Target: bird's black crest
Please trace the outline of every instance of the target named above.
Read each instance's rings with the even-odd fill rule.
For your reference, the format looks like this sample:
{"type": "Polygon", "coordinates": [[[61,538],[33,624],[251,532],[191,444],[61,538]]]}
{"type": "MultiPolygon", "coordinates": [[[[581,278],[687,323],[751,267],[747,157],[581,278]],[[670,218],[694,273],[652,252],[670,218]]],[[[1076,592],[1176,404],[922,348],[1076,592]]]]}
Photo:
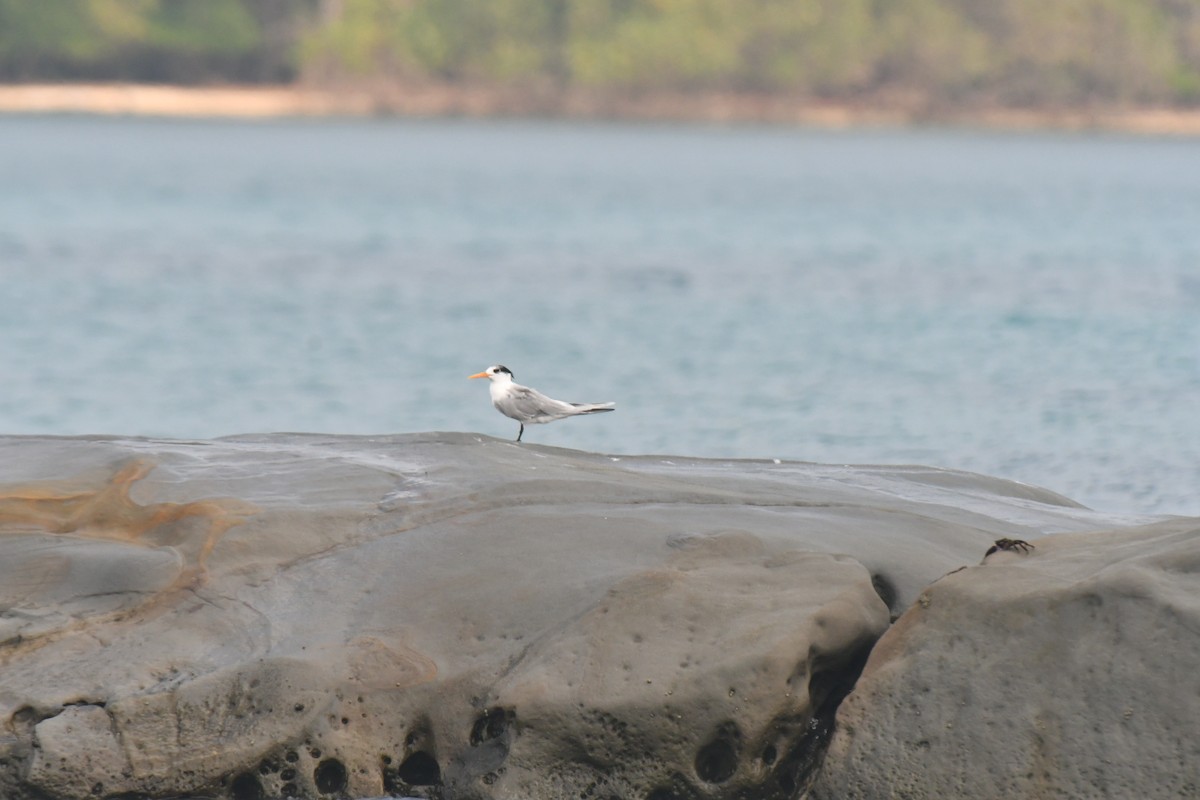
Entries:
{"type": "Polygon", "coordinates": [[[512,377],[513,373],[506,366],[500,365],[496,365],[496,371],[505,373],[512,377]]]}

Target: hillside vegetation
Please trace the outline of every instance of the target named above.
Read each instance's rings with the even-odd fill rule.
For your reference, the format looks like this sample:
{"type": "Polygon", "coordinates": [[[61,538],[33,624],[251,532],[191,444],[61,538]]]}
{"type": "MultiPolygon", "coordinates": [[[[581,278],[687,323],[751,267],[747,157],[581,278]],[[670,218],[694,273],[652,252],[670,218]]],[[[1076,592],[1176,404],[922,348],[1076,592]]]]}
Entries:
{"type": "Polygon", "coordinates": [[[56,80],[125,80],[177,83],[301,83],[318,86],[462,85],[549,94],[575,91],[618,94],[722,91],[848,102],[898,101],[940,107],[1002,106],[1031,108],[1165,105],[1200,106],[1200,0],[487,0],[0,0],[0,80],[8,82],[56,80]]]}

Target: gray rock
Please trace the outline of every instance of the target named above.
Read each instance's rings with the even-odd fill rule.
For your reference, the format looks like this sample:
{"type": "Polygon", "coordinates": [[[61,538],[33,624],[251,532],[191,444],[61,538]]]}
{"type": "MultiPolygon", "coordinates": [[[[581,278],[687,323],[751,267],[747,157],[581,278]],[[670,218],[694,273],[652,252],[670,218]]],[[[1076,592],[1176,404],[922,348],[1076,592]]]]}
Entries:
{"type": "Polygon", "coordinates": [[[389,437],[249,436],[201,442],[103,438],[0,438],[0,796],[10,800],[97,797],[371,797],[390,793],[453,798],[794,796],[811,782],[831,732],[833,715],[878,637],[936,578],[979,557],[1000,536],[1036,540],[1043,559],[1043,534],[1130,525],[1035,488],[991,478],[919,467],[858,467],[586,454],[459,433],[389,437]]]}
{"type": "Polygon", "coordinates": [[[36,743],[29,769],[29,782],[40,787],[51,796],[80,800],[103,795],[111,788],[123,785],[130,772],[128,763],[115,734],[111,719],[104,709],[95,705],[75,705],[64,708],[61,712],[38,723],[34,729],[36,743]]]}
{"type": "Polygon", "coordinates": [[[1125,532],[1056,536],[1040,540],[1029,554],[997,552],[981,565],[956,572],[932,584],[877,644],[859,681],[837,714],[837,728],[812,797],[833,800],[880,798],[1200,798],[1200,519],[1179,519],[1125,532]]]}

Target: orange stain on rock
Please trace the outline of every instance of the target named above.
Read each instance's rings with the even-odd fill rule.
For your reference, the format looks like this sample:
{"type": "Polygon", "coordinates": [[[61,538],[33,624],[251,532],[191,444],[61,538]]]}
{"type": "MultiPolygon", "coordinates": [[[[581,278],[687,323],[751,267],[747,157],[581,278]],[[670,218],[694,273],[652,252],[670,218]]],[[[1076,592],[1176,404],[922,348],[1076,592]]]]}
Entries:
{"type": "Polygon", "coordinates": [[[234,498],[216,498],[183,503],[168,502],[139,505],[129,496],[134,484],[152,471],[156,464],[146,459],[134,459],[124,464],[99,489],[81,486],[82,481],[44,481],[0,487],[0,532],[27,532],[32,527],[52,533],[107,539],[151,546],[172,546],[182,552],[193,570],[203,573],[205,560],[225,533],[260,511],[256,506],[234,498]],[[192,519],[201,524],[201,530],[183,530],[178,525],[192,519]]]}

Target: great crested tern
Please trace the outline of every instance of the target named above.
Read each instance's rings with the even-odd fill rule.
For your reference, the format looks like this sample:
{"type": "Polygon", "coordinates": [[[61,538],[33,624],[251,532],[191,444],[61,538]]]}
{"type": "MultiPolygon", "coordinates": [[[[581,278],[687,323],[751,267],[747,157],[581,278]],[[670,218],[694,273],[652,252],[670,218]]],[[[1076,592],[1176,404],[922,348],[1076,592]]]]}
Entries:
{"type": "Polygon", "coordinates": [[[550,398],[534,389],[515,383],[512,372],[504,365],[492,365],[482,372],[469,376],[469,378],[488,378],[490,382],[490,393],[493,404],[498,411],[520,423],[520,430],[516,441],[520,443],[525,424],[543,424],[573,416],[611,411],[615,409],[615,403],[571,403],[550,398]]]}

